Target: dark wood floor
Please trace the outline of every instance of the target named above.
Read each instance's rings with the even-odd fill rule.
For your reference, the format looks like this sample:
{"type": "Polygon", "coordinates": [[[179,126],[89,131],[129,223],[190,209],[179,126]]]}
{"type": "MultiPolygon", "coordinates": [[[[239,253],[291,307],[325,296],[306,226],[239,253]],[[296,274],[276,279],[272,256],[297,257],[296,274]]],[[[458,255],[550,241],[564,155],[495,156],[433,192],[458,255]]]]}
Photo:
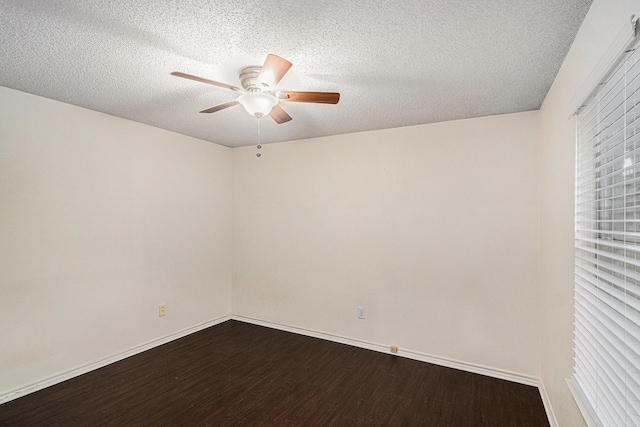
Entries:
{"type": "Polygon", "coordinates": [[[308,426],[325,425],[348,426],[360,425],[439,426],[549,426],[537,388],[317,339],[234,321],[223,323],[40,391],[0,405],[0,426],[308,426]]]}

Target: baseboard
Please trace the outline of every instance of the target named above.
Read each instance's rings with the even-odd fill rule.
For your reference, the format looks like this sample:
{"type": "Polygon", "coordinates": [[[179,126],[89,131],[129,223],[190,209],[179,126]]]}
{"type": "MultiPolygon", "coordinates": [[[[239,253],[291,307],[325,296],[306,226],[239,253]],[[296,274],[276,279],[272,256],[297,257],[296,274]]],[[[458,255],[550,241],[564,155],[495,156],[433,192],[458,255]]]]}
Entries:
{"type": "MultiPolygon", "coordinates": [[[[112,355],[91,363],[48,377],[27,385],[11,390],[0,395],[0,404],[7,402],[105,366],[150,349],[218,324],[231,319],[326,340],[384,353],[391,354],[388,346],[381,344],[299,327],[293,327],[246,316],[236,315],[226,315],[179,331],[112,355]]],[[[538,387],[551,427],[556,427],[557,424],[544,386],[538,378],[534,377],[452,359],[400,348],[396,355],[398,356],[483,375],[527,385],[538,387]]]]}
{"type": "Polygon", "coordinates": [[[42,379],[33,383],[0,394],[0,404],[10,401],[53,385],[124,359],[139,353],[210,327],[231,319],[230,315],[226,315],[197,325],[196,325],[145,343],[85,365],[57,374],[42,379]]]}
{"type": "MultiPolygon", "coordinates": [[[[526,375],[470,363],[400,348],[397,354],[394,355],[469,372],[514,382],[526,385],[538,387],[541,384],[539,378],[526,375]]],[[[384,353],[391,354],[389,347],[385,345],[309,329],[289,326],[241,315],[231,315],[231,319],[303,335],[340,343],[384,353]]]]}
{"type": "Polygon", "coordinates": [[[541,397],[544,407],[545,411],[547,415],[550,427],[557,427],[558,425],[553,409],[551,405],[549,397],[544,386],[544,384],[541,380],[538,386],[541,397]]]}

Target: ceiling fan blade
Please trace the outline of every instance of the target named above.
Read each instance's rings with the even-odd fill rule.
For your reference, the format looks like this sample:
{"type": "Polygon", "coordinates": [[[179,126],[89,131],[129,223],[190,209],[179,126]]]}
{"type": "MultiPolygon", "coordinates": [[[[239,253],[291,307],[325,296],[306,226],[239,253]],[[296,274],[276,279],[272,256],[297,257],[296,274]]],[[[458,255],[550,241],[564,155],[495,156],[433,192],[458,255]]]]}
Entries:
{"type": "Polygon", "coordinates": [[[337,104],[340,98],[340,94],[336,92],[311,92],[289,91],[280,91],[279,94],[286,97],[279,98],[281,101],[296,102],[322,103],[327,104],[337,104]]]}
{"type": "Polygon", "coordinates": [[[176,71],[169,74],[176,76],[196,81],[228,89],[239,92],[243,92],[243,90],[237,87],[223,83],[211,80],[196,76],[176,71]]]}
{"type": "Polygon", "coordinates": [[[219,111],[239,104],[238,100],[234,100],[206,109],[199,112],[202,113],[211,113],[219,111]]]}
{"type": "Polygon", "coordinates": [[[278,83],[291,67],[292,63],[289,61],[276,55],[269,54],[264,62],[257,80],[260,84],[271,88],[275,87],[278,83]]]}
{"type": "Polygon", "coordinates": [[[278,105],[275,105],[269,114],[276,122],[276,123],[281,124],[289,121],[293,119],[278,105]]]}

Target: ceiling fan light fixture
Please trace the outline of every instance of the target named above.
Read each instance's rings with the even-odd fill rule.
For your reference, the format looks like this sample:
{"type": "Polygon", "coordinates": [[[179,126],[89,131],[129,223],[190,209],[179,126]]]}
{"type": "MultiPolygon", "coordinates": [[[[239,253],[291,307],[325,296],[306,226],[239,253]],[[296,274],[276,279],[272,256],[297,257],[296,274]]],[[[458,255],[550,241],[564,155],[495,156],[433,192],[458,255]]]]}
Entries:
{"type": "Polygon", "coordinates": [[[268,115],[278,124],[288,123],[293,118],[279,105],[280,101],[289,103],[294,102],[306,103],[337,104],[340,98],[340,94],[336,92],[309,92],[276,90],[275,88],[291,67],[292,62],[273,54],[268,54],[262,66],[249,66],[241,69],[239,75],[242,88],[180,72],[171,72],[175,76],[200,82],[242,93],[238,98],[200,111],[200,113],[213,113],[241,104],[248,113],[258,118],[268,115]]]}
{"type": "Polygon", "coordinates": [[[238,101],[245,109],[249,113],[259,118],[270,113],[272,109],[278,102],[278,98],[270,93],[258,92],[249,92],[238,97],[238,101]]]}

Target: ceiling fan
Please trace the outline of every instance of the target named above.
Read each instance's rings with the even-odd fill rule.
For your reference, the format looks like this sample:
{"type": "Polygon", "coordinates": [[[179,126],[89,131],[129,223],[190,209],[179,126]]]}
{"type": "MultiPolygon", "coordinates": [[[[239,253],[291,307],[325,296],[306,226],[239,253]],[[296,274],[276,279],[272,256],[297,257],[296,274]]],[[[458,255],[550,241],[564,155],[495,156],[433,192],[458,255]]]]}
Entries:
{"type": "Polygon", "coordinates": [[[262,66],[251,66],[243,68],[240,72],[239,77],[242,88],[180,72],[172,72],[171,75],[193,80],[242,93],[237,99],[200,111],[202,113],[213,113],[239,104],[243,106],[247,112],[259,118],[267,114],[279,124],[287,122],[293,119],[279,106],[280,101],[287,102],[296,102],[337,104],[341,95],[336,92],[308,92],[281,90],[276,90],[276,86],[292,66],[291,62],[276,55],[269,54],[262,66]]]}

